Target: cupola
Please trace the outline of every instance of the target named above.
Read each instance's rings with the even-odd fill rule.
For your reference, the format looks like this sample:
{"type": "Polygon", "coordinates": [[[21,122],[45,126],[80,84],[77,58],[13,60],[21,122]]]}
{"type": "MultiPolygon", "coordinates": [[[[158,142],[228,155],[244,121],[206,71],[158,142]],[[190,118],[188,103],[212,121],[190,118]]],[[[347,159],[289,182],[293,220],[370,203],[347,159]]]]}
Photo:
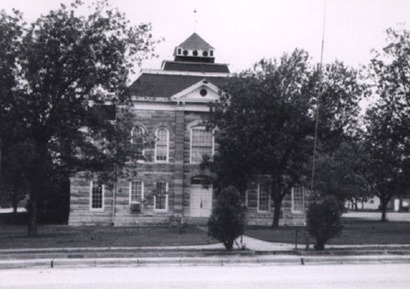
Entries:
{"type": "Polygon", "coordinates": [[[194,62],[211,63],[215,62],[214,52],[214,48],[204,40],[196,33],[194,33],[178,46],[174,50],[175,61],[184,62],[194,62]]]}

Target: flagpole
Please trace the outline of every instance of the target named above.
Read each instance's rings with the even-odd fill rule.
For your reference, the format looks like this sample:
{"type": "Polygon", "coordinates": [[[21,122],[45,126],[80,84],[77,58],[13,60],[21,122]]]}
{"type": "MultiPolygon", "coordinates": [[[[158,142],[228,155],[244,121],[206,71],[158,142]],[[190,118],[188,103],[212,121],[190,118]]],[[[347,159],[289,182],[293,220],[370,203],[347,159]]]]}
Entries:
{"type": "Polygon", "coordinates": [[[317,150],[318,127],[319,123],[320,101],[320,97],[322,92],[323,68],[322,70],[323,62],[324,45],[325,31],[326,17],[327,1],[325,0],[323,14],[322,30],[321,51],[320,55],[319,74],[319,88],[316,105],[315,121],[314,134],[314,142],[312,162],[311,186],[311,195],[314,191],[315,185],[315,165],[317,150]]]}

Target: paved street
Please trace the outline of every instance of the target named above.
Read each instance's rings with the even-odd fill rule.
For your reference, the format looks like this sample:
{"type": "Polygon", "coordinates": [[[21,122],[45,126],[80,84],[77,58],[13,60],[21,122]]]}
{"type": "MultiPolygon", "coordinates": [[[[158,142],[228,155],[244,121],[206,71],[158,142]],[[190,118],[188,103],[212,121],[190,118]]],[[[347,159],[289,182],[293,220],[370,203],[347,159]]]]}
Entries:
{"type": "Polygon", "coordinates": [[[298,289],[320,288],[333,289],[343,288],[376,289],[380,288],[387,289],[392,288],[397,289],[408,288],[410,281],[410,264],[398,264],[370,265],[326,265],[304,266],[243,266],[205,267],[201,266],[181,267],[162,266],[158,267],[114,268],[87,268],[65,269],[25,269],[0,271],[0,288],[5,289],[14,288],[37,289],[66,289],[70,288],[83,289],[106,289],[119,288],[124,289],[133,288],[156,289],[176,288],[180,289],[195,288],[208,289],[212,288],[235,289],[287,288],[298,289]]]}

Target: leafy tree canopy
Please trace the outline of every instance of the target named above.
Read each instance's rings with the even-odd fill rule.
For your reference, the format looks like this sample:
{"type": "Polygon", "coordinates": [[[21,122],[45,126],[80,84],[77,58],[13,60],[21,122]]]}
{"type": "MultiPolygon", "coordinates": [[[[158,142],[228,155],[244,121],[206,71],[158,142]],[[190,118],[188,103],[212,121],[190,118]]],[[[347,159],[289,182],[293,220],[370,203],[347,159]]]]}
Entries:
{"type": "Polygon", "coordinates": [[[321,71],[311,64],[308,54],[302,50],[296,50],[290,54],[286,54],[278,60],[262,60],[255,65],[253,69],[245,71],[229,79],[227,85],[222,88],[221,97],[218,102],[211,104],[211,115],[208,122],[209,127],[219,127],[218,140],[220,145],[218,153],[214,158],[213,169],[217,173],[220,186],[234,185],[244,192],[248,178],[257,175],[269,175],[272,181],[271,194],[275,206],[273,226],[278,226],[279,214],[282,200],[295,184],[303,184],[310,173],[310,164],[313,148],[313,143],[317,105],[320,105],[319,132],[319,140],[324,148],[332,142],[340,143],[342,136],[352,130],[352,122],[356,120],[359,110],[358,104],[365,90],[365,86],[360,84],[358,73],[338,62],[328,65],[321,71]]]}
{"type": "Polygon", "coordinates": [[[13,16],[2,12],[0,20],[1,25],[0,50],[1,72],[0,129],[4,151],[19,142],[30,143],[32,147],[29,178],[32,208],[35,212],[37,195],[44,189],[48,175],[56,172],[65,173],[83,169],[99,170],[104,169],[109,170],[125,161],[130,142],[123,139],[130,136],[130,124],[123,120],[107,119],[108,114],[103,113],[107,104],[118,105],[126,104],[129,98],[125,92],[129,73],[135,65],[153,54],[153,47],[156,43],[151,34],[151,26],[147,24],[131,25],[122,13],[110,7],[108,1],[98,1],[91,9],[89,15],[82,15],[79,11],[85,5],[78,0],[68,6],[62,5],[59,9],[51,11],[30,25],[24,24],[22,14],[15,10],[13,16]]]}
{"type": "Polygon", "coordinates": [[[368,109],[365,120],[366,127],[365,140],[368,155],[367,176],[370,188],[380,198],[382,211],[382,221],[386,220],[386,208],[391,196],[405,194],[409,184],[410,164],[410,49],[410,32],[404,29],[390,29],[386,31],[388,44],[380,51],[374,51],[374,56],[369,65],[368,70],[373,86],[373,91],[377,98],[374,104],[368,109]]]}

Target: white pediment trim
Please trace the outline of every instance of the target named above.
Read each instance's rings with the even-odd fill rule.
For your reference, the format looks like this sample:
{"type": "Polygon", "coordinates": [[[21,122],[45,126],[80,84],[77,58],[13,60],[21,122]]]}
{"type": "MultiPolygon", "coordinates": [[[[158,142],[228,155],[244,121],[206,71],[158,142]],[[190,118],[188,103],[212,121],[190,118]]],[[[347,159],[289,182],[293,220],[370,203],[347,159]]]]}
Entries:
{"type": "Polygon", "coordinates": [[[206,103],[214,101],[219,99],[219,88],[207,80],[204,79],[170,97],[171,101],[187,103],[191,102],[194,103],[206,103]],[[206,91],[205,95],[200,93],[206,91]]]}

